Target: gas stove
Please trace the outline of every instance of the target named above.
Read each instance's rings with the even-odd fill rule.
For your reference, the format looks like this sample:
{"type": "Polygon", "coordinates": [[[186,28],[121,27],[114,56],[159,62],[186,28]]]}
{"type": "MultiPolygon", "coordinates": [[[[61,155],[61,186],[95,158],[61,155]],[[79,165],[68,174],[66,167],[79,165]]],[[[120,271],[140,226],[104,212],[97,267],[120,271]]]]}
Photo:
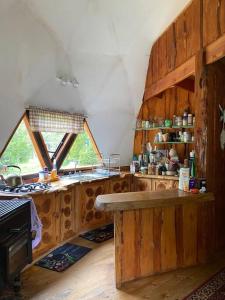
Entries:
{"type": "Polygon", "coordinates": [[[8,194],[12,193],[21,194],[33,193],[42,191],[50,189],[51,185],[47,183],[42,183],[36,182],[38,183],[33,183],[25,184],[18,186],[12,187],[4,185],[0,185],[0,192],[6,193],[8,194]]]}

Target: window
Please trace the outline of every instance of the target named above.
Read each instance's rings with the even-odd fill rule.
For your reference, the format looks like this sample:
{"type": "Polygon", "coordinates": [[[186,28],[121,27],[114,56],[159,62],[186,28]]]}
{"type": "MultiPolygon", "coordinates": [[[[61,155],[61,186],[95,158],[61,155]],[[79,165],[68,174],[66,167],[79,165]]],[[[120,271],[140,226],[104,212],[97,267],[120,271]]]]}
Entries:
{"type": "MultiPolygon", "coordinates": [[[[100,156],[98,150],[86,121],[82,125],[84,131],[77,134],[75,133],[53,132],[46,132],[32,131],[30,125],[28,116],[25,114],[23,119],[18,126],[14,134],[11,138],[0,158],[1,164],[8,165],[16,165],[20,167],[22,175],[31,175],[37,173],[46,165],[50,171],[52,168],[54,159],[56,159],[59,168],[64,169],[74,169],[75,163],[76,162],[77,166],[82,168],[88,166],[96,165],[100,156]]],[[[8,169],[10,173],[15,170],[8,169]]]]}
{"type": "MultiPolygon", "coordinates": [[[[22,171],[22,175],[29,174],[37,173],[41,169],[41,165],[36,154],[25,124],[23,120],[21,122],[6,148],[1,157],[1,163],[5,165],[18,165],[22,171]]],[[[11,168],[8,172],[12,172],[11,168]]]]}
{"type": "Polygon", "coordinates": [[[77,162],[77,166],[80,167],[95,165],[98,163],[98,156],[95,150],[94,149],[92,142],[88,135],[86,131],[82,133],[78,134],[63,163],[61,168],[64,169],[73,169],[75,166],[75,162],[77,162]]]}
{"type": "Polygon", "coordinates": [[[65,135],[65,133],[55,132],[42,132],[42,135],[48,151],[50,157],[51,159],[53,155],[57,149],[59,145],[62,141],[62,140],[65,135]]]}

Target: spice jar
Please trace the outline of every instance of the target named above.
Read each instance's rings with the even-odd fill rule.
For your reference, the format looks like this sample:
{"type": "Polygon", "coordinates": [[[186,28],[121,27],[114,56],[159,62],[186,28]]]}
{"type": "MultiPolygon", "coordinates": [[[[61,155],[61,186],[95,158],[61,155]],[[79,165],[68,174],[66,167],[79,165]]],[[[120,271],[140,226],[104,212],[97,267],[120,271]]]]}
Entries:
{"type": "Polygon", "coordinates": [[[182,125],[182,118],[183,117],[179,116],[177,118],[177,126],[181,127],[182,125]]]}
{"type": "Polygon", "coordinates": [[[182,119],[183,126],[187,126],[188,124],[188,115],[186,111],[185,111],[183,115],[183,121],[182,119]]]}
{"type": "Polygon", "coordinates": [[[188,114],[188,126],[192,126],[193,124],[193,118],[192,114],[188,114]]]}

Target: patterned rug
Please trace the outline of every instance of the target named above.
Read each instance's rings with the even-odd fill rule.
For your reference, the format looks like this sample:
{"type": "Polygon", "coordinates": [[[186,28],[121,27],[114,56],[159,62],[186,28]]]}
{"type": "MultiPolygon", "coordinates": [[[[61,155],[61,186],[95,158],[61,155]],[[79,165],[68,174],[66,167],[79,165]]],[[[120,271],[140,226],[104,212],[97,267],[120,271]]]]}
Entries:
{"type": "Polygon", "coordinates": [[[184,300],[225,300],[225,268],[223,269],[213,276],[206,282],[201,286],[190,294],[190,295],[183,299],[184,300]]]}
{"type": "Polygon", "coordinates": [[[109,224],[109,225],[95,229],[80,235],[80,237],[81,237],[90,241],[92,241],[96,243],[100,243],[110,239],[114,237],[114,226],[113,224],[109,224]]]}
{"type": "Polygon", "coordinates": [[[66,245],[61,246],[47,255],[36,263],[35,265],[54,271],[61,272],[67,269],[67,268],[75,263],[88,253],[88,252],[92,250],[92,249],[85,247],[68,243],[64,244],[66,245]]]}

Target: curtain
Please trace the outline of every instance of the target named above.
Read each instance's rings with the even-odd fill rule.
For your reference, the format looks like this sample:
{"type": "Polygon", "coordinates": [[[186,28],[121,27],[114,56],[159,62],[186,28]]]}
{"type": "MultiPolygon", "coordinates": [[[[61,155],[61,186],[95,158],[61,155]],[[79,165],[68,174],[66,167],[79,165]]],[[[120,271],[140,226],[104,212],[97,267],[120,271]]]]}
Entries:
{"type": "Polygon", "coordinates": [[[73,133],[77,134],[83,132],[84,130],[84,123],[85,117],[82,115],[74,113],[71,113],[56,111],[49,110],[41,108],[34,107],[30,107],[28,108],[29,116],[29,120],[32,131],[49,132],[54,132],[73,133]]]}

